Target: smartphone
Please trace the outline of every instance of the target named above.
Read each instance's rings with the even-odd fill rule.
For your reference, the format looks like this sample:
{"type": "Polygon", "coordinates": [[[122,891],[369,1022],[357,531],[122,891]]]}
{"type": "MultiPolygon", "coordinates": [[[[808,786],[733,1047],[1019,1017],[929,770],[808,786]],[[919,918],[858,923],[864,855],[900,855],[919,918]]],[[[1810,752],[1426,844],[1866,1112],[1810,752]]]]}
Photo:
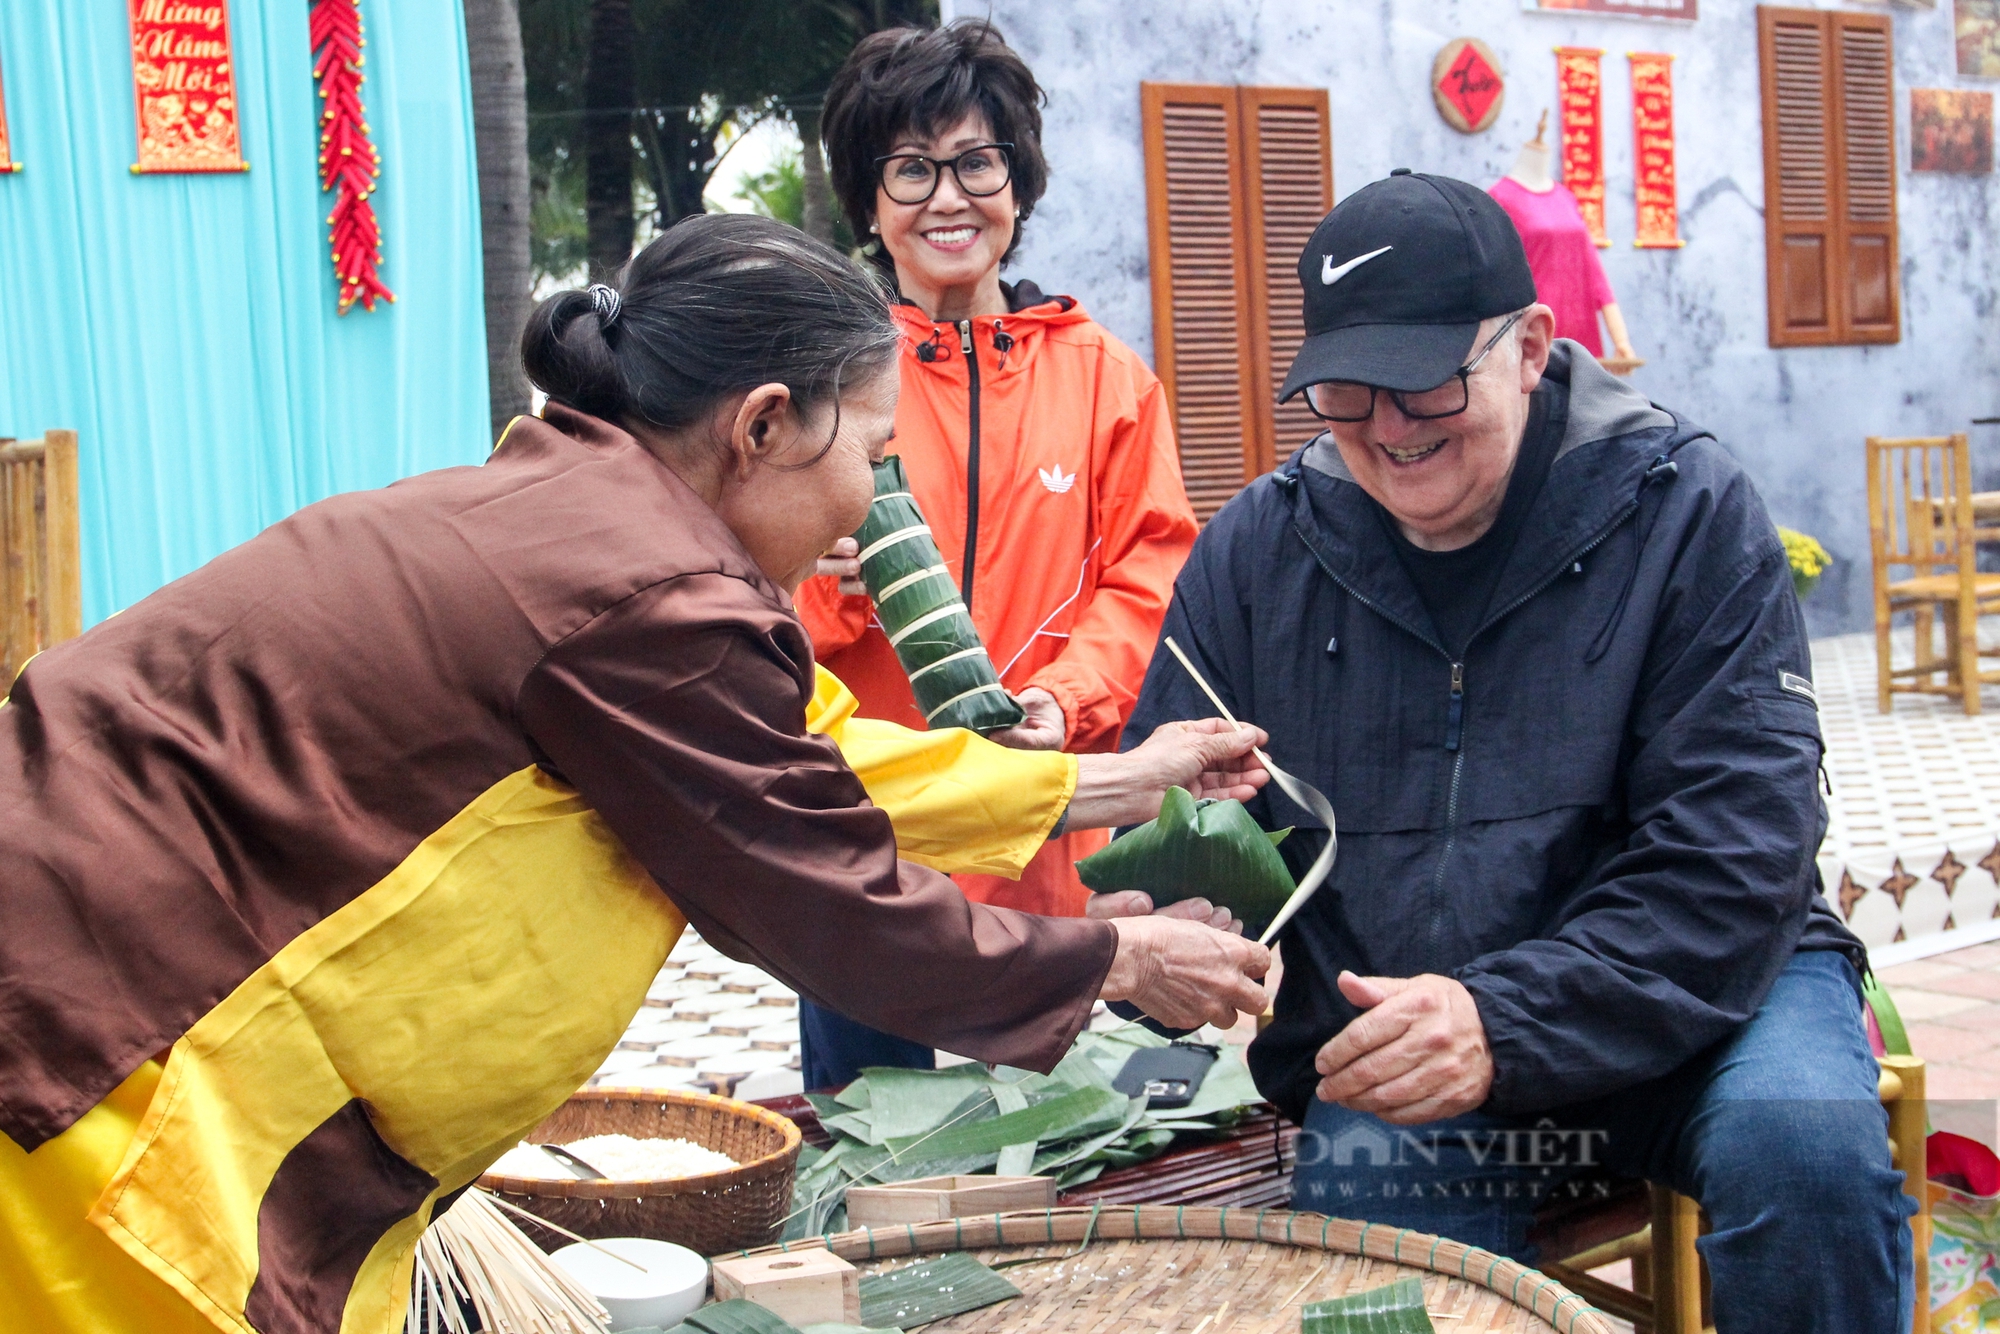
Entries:
{"type": "Polygon", "coordinates": [[[1113,1082],[1113,1088],[1129,1097],[1147,1096],[1149,1108],[1167,1110],[1188,1106],[1196,1095],[1209,1068],[1219,1058],[1219,1048],[1205,1044],[1177,1041],[1165,1047],[1141,1049],[1129,1058],[1113,1082]]]}

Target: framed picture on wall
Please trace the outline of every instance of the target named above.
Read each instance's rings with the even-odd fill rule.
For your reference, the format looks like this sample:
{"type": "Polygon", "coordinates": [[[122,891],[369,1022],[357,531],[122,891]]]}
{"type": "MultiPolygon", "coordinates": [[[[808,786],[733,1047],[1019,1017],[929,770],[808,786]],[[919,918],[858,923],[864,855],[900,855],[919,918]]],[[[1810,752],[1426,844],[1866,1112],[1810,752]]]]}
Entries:
{"type": "MultiPolygon", "coordinates": [[[[1522,0],[1524,10],[1531,12],[1566,13],[1583,13],[1653,19],[1692,21],[1698,17],[1698,0],[1522,0]]],[[[1989,5],[2000,4],[2000,0],[1985,0],[1989,5]]]]}
{"type": "Polygon", "coordinates": [[[1955,37],[1958,75],[1966,77],[2000,78],[2000,0],[1954,0],[1955,37]]]}
{"type": "Polygon", "coordinates": [[[1913,171],[1984,175],[1993,171],[1993,94],[1987,91],[1911,89],[1911,167],[1913,171]]]}

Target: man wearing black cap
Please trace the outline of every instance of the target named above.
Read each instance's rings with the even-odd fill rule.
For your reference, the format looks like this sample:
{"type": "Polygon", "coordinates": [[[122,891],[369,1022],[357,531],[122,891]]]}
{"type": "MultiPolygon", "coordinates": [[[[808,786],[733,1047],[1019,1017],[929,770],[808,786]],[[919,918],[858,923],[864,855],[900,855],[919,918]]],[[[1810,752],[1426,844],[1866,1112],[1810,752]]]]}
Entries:
{"type": "MultiPolygon", "coordinates": [[[[1303,1125],[1297,1205],[1436,1233],[1526,1258],[1533,1210],[1595,1169],[1667,1183],[1704,1205],[1718,1330],[1895,1331],[1914,1306],[1905,1200],[1890,1162],[1857,988],[1865,954],[1818,894],[1820,736],[1807,642],[1783,550],[1754,488],[1713,437],[1611,377],[1575,343],[1556,341],[1510,220],[1484,192],[1457,180],[1398,172],[1344,200],[1318,227],[1299,262],[1307,332],[1281,396],[1304,395],[1327,429],[1220,511],[1194,546],[1165,625],[1241,717],[1267,727],[1274,759],[1328,794],[1341,826],[1335,873],[1282,936],[1284,970],[1274,1021],[1249,1054],[1262,1092],[1303,1125]]],[[[1172,655],[1157,653],[1127,735],[1210,710],[1172,655]]],[[[1266,828],[1301,827],[1280,849],[1299,875],[1328,835],[1272,785],[1250,805],[1266,828]]]]}

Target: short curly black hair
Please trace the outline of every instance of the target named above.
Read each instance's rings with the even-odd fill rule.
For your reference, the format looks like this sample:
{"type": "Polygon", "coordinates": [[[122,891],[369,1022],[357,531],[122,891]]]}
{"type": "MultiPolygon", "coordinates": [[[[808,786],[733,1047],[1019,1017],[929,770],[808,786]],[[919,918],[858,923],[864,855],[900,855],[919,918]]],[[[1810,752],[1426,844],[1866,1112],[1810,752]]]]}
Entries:
{"type": "Polygon", "coordinates": [[[902,27],[875,33],[861,41],[836,73],[827,92],[821,122],[833,190],[855,233],[863,233],[874,215],[879,175],[875,160],[888,154],[898,138],[910,130],[927,137],[943,132],[975,110],[983,112],[996,142],[1011,142],[1012,185],[1020,216],[1004,261],[1019,247],[1023,225],[1047,187],[1047,165],[1041,148],[1041,104],[1047,99],[1030,70],[990,21],[963,18],[940,28],[902,27]]]}

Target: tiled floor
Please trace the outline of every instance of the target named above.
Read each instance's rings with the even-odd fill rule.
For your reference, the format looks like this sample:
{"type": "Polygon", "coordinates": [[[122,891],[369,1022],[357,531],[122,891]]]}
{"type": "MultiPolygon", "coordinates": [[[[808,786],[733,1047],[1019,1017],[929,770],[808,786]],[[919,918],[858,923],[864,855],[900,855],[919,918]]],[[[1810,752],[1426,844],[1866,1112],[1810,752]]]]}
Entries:
{"type": "MultiPolygon", "coordinates": [[[[1818,639],[1811,646],[1830,780],[1828,850],[1890,849],[2000,831],[2000,703],[1987,691],[1987,712],[1968,718],[1955,700],[1935,695],[1895,695],[1890,713],[1879,713],[1876,689],[1876,648],[1872,632],[1818,639]]],[[[1899,665],[1912,660],[1913,646],[1906,631],[1894,637],[1893,658],[1899,665]]]]}
{"type": "Polygon", "coordinates": [[[1893,966],[1879,971],[1907,1027],[1914,1053],[1925,1059],[1927,1090],[1934,1127],[1963,1134],[2000,1149],[2000,1125],[1996,1125],[1996,1107],[2000,1107],[2000,941],[1893,966]]]}
{"type": "Polygon", "coordinates": [[[797,996],[757,968],[727,959],[689,930],[674,950],[620,1044],[593,1078],[593,1085],[685,1089],[761,1098],[799,1090],[797,996]]]}

